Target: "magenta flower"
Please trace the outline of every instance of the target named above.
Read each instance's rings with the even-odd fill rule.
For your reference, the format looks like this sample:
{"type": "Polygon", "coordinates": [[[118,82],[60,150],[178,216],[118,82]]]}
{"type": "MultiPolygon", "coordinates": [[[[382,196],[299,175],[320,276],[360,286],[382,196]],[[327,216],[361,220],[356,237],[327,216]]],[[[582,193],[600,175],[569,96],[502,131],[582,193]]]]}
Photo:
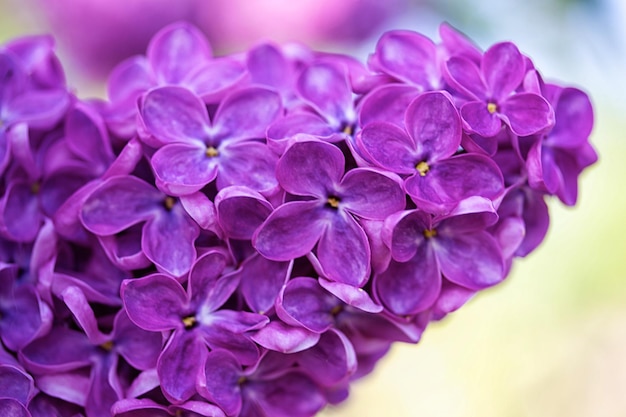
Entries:
{"type": "Polygon", "coordinates": [[[306,200],[288,202],[276,209],[260,227],[253,238],[254,247],[264,256],[275,261],[286,261],[308,254],[317,245],[317,255],[327,277],[333,280],[360,287],[368,280],[370,269],[370,251],[367,237],[354,216],[377,219],[381,219],[405,207],[405,201],[397,178],[368,168],[357,168],[343,175],[345,162],[342,153],[334,146],[324,142],[312,140],[293,144],[278,161],[276,176],[282,188],[292,194],[310,198],[306,200]]]}

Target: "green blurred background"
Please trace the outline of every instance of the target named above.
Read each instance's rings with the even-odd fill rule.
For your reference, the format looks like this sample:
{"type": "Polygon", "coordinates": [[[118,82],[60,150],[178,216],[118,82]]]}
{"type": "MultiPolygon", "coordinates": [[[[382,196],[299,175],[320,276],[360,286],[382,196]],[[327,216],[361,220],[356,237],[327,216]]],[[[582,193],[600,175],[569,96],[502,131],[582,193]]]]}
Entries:
{"type": "MultiPolygon", "coordinates": [[[[503,284],[484,292],[442,322],[431,325],[418,345],[396,345],[369,377],[354,384],[350,399],[344,404],[323,411],[325,417],[387,416],[468,417],[626,417],[626,6],[622,0],[570,1],[511,0],[483,1],[436,1],[416,3],[380,27],[412,28],[434,37],[439,23],[444,19],[472,37],[483,49],[500,40],[512,40],[533,59],[545,78],[584,88],[593,98],[596,120],[592,139],[601,160],[581,176],[579,203],[575,208],[564,208],[555,200],[550,204],[552,223],[546,240],[537,251],[515,265],[512,273],[503,284]]],[[[0,42],[19,35],[50,32],[51,28],[32,1],[0,0],[0,42]]],[[[102,83],[91,79],[77,67],[68,67],[69,81],[84,96],[103,92],[102,83]]],[[[377,32],[357,44],[352,43],[349,50],[364,57],[372,48],[377,32]]],[[[61,43],[62,58],[67,64],[69,48],[61,43]]],[[[347,48],[325,44],[319,47],[347,48]]]]}

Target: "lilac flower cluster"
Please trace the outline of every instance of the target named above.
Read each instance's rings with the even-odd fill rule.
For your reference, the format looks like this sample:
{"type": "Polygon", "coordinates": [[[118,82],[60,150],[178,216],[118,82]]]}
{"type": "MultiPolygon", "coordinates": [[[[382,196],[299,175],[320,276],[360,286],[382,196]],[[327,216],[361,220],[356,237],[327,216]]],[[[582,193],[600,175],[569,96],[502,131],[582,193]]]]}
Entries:
{"type": "Polygon", "coordinates": [[[588,141],[594,119],[588,95],[577,89],[544,82],[529,58],[507,41],[482,51],[448,25],[440,26],[440,44],[411,31],[390,31],[380,39],[366,66],[347,56],[315,52],[302,46],[263,44],[239,55],[216,57],[198,30],[183,23],[164,28],[152,41],[146,54],[122,62],[110,76],[107,101],[78,99],[68,89],[50,37],[23,38],[0,48],[0,413],[4,416],[186,416],[305,417],[347,397],[350,381],[367,374],[395,341],[417,343],[427,324],[459,308],[478,291],[503,281],[514,259],[533,251],[545,236],[549,221],[545,197],[554,194],[567,206],[576,203],[578,174],[598,158],[588,141]]]}

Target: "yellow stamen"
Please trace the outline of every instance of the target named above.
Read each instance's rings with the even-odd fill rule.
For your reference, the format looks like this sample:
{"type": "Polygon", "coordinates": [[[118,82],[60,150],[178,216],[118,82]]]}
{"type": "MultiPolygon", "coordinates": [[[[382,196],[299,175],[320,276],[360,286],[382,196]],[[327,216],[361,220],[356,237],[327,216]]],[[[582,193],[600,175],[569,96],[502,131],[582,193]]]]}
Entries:
{"type": "Polygon", "coordinates": [[[246,376],[240,376],[237,381],[238,385],[241,385],[247,381],[247,380],[246,376]]]}
{"type": "Polygon", "coordinates": [[[208,146],[204,154],[208,157],[217,157],[219,154],[218,150],[214,147],[212,146],[208,146]]]}
{"type": "Polygon", "coordinates": [[[348,135],[352,135],[353,133],[353,127],[351,125],[347,125],[343,128],[342,132],[348,135]]]}
{"type": "Polygon", "coordinates": [[[113,343],[112,341],[108,341],[103,343],[99,346],[103,349],[107,351],[111,351],[113,347],[113,343]]]}
{"type": "Polygon", "coordinates": [[[495,103],[491,102],[490,101],[487,105],[487,109],[490,114],[494,114],[497,110],[497,106],[495,103]]]}
{"type": "Polygon", "coordinates": [[[341,305],[337,305],[331,309],[330,314],[333,316],[337,316],[343,310],[343,306],[341,305]]]}
{"type": "Polygon", "coordinates": [[[190,316],[182,319],[182,321],[186,329],[193,327],[196,322],[196,318],[194,316],[190,316]]]}
{"type": "Polygon", "coordinates": [[[338,208],[340,200],[338,198],[334,197],[328,197],[327,202],[328,205],[333,208],[338,208]]]}
{"type": "Polygon", "coordinates": [[[167,196],[164,201],[164,205],[167,210],[172,210],[176,202],[176,201],[173,197],[167,196]]]}
{"type": "Polygon", "coordinates": [[[41,184],[37,181],[33,183],[32,184],[30,188],[32,194],[39,194],[39,193],[41,189],[41,184]]]}
{"type": "Polygon", "coordinates": [[[434,237],[437,236],[437,232],[436,229],[426,229],[428,230],[424,230],[423,234],[425,238],[429,239],[434,237]]]}
{"type": "Polygon", "coordinates": [[[428,164],[424,161],[421,161],[423,162],[419,162],[416,166],[416,170],[420,173],[418,174],[423,177],[428,173],[430,168],[428,164]]]}

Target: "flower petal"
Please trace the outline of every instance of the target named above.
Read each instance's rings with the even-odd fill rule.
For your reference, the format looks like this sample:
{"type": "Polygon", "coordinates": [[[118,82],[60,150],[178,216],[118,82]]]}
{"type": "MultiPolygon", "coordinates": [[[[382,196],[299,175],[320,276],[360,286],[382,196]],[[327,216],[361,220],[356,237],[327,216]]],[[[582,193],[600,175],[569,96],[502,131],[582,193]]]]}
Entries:
{"type": "Polygon", "coordinates": [[[275,320],[255,333],[251,338],[262,347],[268,349],[286,354],[296,353],[312,347],[319,341],[320,335],[319,333],[312,332],[302,327],[297,327],[288,325],[279,320],[275,320]]]}
{"type": "Polygon", "coordinates": [[[340,205],[350,212],[358,216],[376,220],[382,220],[389,215],[404,209],[406,202],[405,194],[400,185],[400,179],[387,173],[377,171],[367,168],[356,168],[349,171],[344,177],[340,185],[341,193],[341,200],[340,205]]]}
{"type": "Polygon", "coordinates": [[[481,65],[490,98],[497,101],[506,97],[520,85],[524,77],[526,68],[523,57],[516,46],[510,42],[503,42],[494,45],[487,50],[483,56],[481,65]]]}
{"type": "Polygon", "coordinates": [[[223,409],[226,414],[231,415],[238,415],[242,405],[241,388],[239,384],[239,380],[243,374],[241,366],[235,357],[229,352],[225,350],[219,349],[211,352],[207,355],[203,371],[200,377],[198,389],[200,394],[223,409]]]}
{"type": "Polygon", "coordinates": [[[278,187],[275,171],[278,157],[264,143],[247,141],[238,143],[230,143],[226,144],[219,149],[220,154],[219,159],[217,182],[217,186],[220,190],[225,187],[237,185],[246,186],[257,191],[270,191],[278,187]]]}
{"type": "Polygon", "coordinates": [[[177,196],[190,194],[199,190],[216,178],[221,155],[216,157],[207,156],[205,147],[197,143],[186,144],[180,143],[173,143],[162,146],[152,157],[151,162],[158,187],[168,194],[177,196]]]}
{"type": "Polygon", "coordinates": [[[311,251],[320,238],[327,226],[327,216],[323,207],[316,201],[296,201],[284,204],[274,211],[257,230],[252,240],[254,247],[266,258],[276,261],[288,261],[304,255],[311,251]]]}
{"type": "Polygon", "coordinates": [[[416,145],[413,139],[408,136],[405,130],[393,124],[384,122],[372,122],[364,127],[356,137],[358,151],[364,151],[368,159],[374,162],[380,167],[399,174],[410,174],[414,172],[418,157],[416,153],[416,145]]]}
{"type": "Polygon", "coordinates": [[[233,186],[222,189],[215,198],[215,205],[221,229],[222,229],[227,237],[232,239],[251,240],[253,235],[256,230],[265,220],[273,210],[272,206],[265,199],[262,195],[246,187],[240,186],[233,186]]]}
{"type": "Polygon", "coordinates": [[[288,279],[291,266],[289,262],[277,262],[269,260],[259,255],[255,254],[247,259],[241,266],[240,270],[234,273],[234,276],[239,278],[241,283],[240,288],[241,293],[248,306],[253,311],[261,314],[265,314],[273,307],[282,287],[288,279]]]}
{"type": "Polygon", "coordinates": [[[554,125],[555,121],[555,115],[553,109],[546,99],[534,93],[519,93],[507,98],[504,102],[500,104],[500,111],[506,118],[512,132],[519,136],[526,136],[542,132],[554,125]]]}

